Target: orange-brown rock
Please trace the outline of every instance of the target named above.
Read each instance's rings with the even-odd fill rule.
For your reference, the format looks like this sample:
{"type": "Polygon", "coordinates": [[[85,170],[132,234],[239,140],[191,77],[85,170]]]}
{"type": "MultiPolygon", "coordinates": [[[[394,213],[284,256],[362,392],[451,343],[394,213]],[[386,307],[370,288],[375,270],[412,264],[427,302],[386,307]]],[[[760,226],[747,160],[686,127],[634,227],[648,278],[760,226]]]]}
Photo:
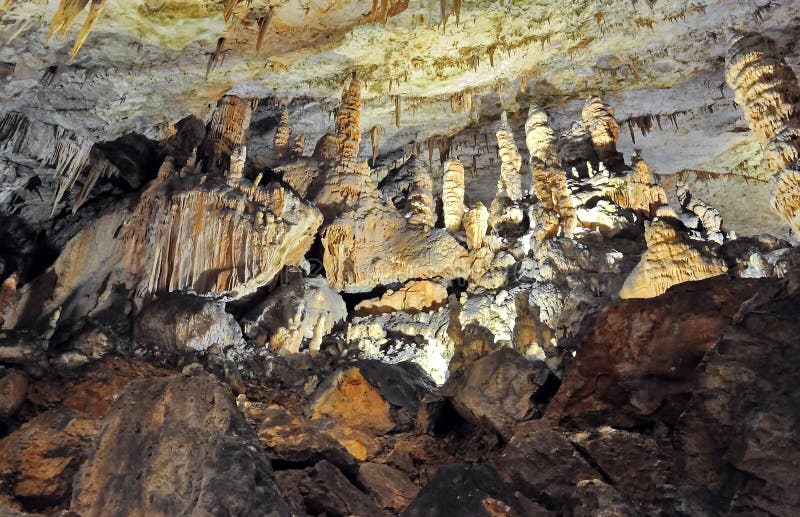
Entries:
{"type": "Polygon", "coordinates": [[[725,329],[745,302],[756,294],[761,285],[768,289],[771,284],[750,280],[731,280],[725,277],[680,285],[660,297],[644,300],[621,300],[614,303],[601,314],[581,346],[576,358],[567,370],[561,388],[546,410],[546,418],[568,425],[608,425],[625,428],[653,420],[674,421],[681,412],[686,399],[694,389],[697,377],[697,366],[709,350],[717,345],[725,329]]]}
{"type": "Polygon", "coordinates": [[[403,510],[419,492],[419,488],[412,483],[406,474],[387,465],[367,462],[359,465],[358,482],[365,487],[368,494],[372,495],[380,506],[388,511],[399,512],[403,510]]]}
{"type": "Polygon", "coordinates": [[[68,501],[73,488],[73,478],[86,456],[100,425],[96,420],[83,417],[80,413],[65,409],[56,409],[44,413],[27,422],[16,431],[0,440],[0,477],[4,480],[0,484],[0,489],[26,506],[32,508],[44,508],[61,505],[68,501]]]}
{"type": "Polygon", "coordinates": [[[447,301],[447,288],[433,281],[421,280],[423,281],[411,281],[396,290],[390,290],[378,298],[365,300],[356,305],[355,313],[359,315],[377,314],[398,311],[413,313],[435,309],[440,307],[447,301]]]}

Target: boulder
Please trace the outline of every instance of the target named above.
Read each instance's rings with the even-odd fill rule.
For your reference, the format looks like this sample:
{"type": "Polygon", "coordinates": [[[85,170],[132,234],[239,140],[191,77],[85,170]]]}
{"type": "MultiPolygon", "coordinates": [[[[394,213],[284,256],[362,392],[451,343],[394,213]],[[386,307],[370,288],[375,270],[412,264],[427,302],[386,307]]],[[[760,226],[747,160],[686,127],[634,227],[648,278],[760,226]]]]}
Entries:
{"type": "Polygon", "coordinates": [[[698,365],[708,351],[718,344],[725,329],[745,302],[763,289],[776,288],[776,282],[719,278],[677,286],[660,297],[644,300],[620,300],[613,303],[600,314],[585,339],[575,359],[568,368],[561,387],[547,409],[546,416],[563,424],[576,425],[627,427],[657,420],[674,423],[696,386],[698,365]]]}
{"type": "Polygon", "coordinates": [[[97,420],[87,418],[75,411],[67,409],[52,409],[25,423],[13,433],[0,440],[0,490],[19,501],[27,510],[39,510],[68,503],[73,489],[73,478],[86,457],[99,426],[97,420]]]}
{"type": "Polygon", "coordinates": [[[228,513],[239,515],[278,516],[288,515],[289,509],[273,480],[271,467],[255,434],[238,411],[229,389],[211,376],[195,377],[176,376],[145,379],[133,382],[121,393],[103,420],[102,429],[87,460],[76,479],[70,509],[84,517],[119,514],[160,515],[217,514],[224,507],[228,513]]]}
{"type": "Polygon", "coordinates": [[[0,377],[0,422],[7,419],[15,414],[25,400],[29,384],[27,376],[16,370],[9,370],[0,377]]]}
{"type": "Polygon", "coordinates": [[[411,482],[407,475],[400,471],[387,465],[367,462],[360,465],[358,473],[358,481],[382,508],[394,512],[402,511],[417,495],[419,488],[411,482]]]}
{"type": "Polygon", "coordinates": [[[241,348],[245,346],[240,326],[232,315],[226,312],[224,303],[186,294],[170,293],[161,296],[145,306],[136,318],[134,326],[134,338],[141,344],[154,345],[160,350],[168,353],[179,354],[189,352],[202,352],[214,347],[220,351],[230,348],[241,348]]]}
{"type": "Polygon", "coordinates": [[[397,430],[409,429],[413,426],[419,407],[419,402],[422,397],[435,389],[433,382],[418,366],[412,363],[402,363],[395,365],[384,364],[376,360],[361,360],[356,365],[338,370],[321,385],[311,405],[310,412],[313,418],[328,417],[338,420],[352,427],[378,435],[397,430]]]}
{"type": "Polygon", "coordinates": [[[505,437],[510,438],[517,423],[541,415],[542,407],[546,401],[545,394],[550,387],[550,372],[544,362],[528,360],[513,349],[504,348],[476,361],[451,377],[442,389],[442,393],[451,400],[456,410],[466,419],[476,424],[487,425],[505,437]]]}

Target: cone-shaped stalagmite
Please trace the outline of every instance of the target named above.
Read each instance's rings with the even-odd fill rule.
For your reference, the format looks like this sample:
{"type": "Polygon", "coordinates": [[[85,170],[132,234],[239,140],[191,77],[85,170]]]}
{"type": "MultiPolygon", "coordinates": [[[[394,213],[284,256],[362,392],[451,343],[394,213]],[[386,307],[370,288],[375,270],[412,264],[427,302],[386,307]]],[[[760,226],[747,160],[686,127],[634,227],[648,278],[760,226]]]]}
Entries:
{"type": "Polygon", "coordinates": [[[280,157],[284,157],[288,156],[290,148],[291,136],[292,131],[289,122],[289,114],[288,108],[283,110],[280,121],[275,134],[273,142],[273,146],[276,156],[280,157]]]}
{"type": "Polygon", "coordinates": [[[507,114],[503,112],[496,134],[498,146],[498,151],[501,162],[500,180],[498,187],[498,196],[504,195],[513,202],[519,201],[522,197],[522,191],[520,171],[522,162],[518,150],[512,131],[507,119],[507,114]]]}
{"type": "Polygon", "coordinates": [[[526,143],[531,159],[535,158],[543,162],[547,162],[548,158],[554,151],[555,137],[554,132],[550,126],[548,117],[545,111],[536,105],[529,106],[528,118],[525,125],[526,143]]]}
{"type": "Polygon", "coordinates": [[[587,132],[590,136],[594,148],[600,161],[608,163],[614,163],[622,160],[621,154],[617,152],[616,145],[619,139],[620,128],[614,117],[614,110],[598,97],[588,99],[582,111],[582,120],[587,132]]]}
{"type": "Polygon", "coordinates": [[[429,227],[433,227],[435,223],[435,205],[433,195],[433,182],[430,174],[426,168],[421,167],[417,169],[417,174],[409,192],[408,199],[408,205],[410,209],[409,223],[429,227]]]}
{"type": "Polygon", "coordinates": [[[487,208],[481,202],[477,202],[464,216],[463,221],[467,238],[467,246],[472,250],[483,247],[483,241],[488,229],[488,224],[489,214],[487,208]]]}
{"type": "Polygon", "coordinates": [[[464,168],[461,162],[457,159],[450,159],[444,165],[444,170],[442,190],[443,211],[445,228],[451,233],[456,233],[461,229],[462,221],[464,214],[464,196],[465,192],[464,173],[464,168]]]}

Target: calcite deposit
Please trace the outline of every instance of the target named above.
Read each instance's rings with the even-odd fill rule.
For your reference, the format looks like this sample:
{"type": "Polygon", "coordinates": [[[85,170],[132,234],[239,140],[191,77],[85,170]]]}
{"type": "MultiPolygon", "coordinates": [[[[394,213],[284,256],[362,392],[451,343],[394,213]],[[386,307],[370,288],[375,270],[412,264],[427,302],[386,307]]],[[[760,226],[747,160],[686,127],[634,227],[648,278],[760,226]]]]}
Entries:
{"type": "Polygon", "coordinates": [[[797,83],[799,0],[684,2],[409,1],[405,0],[199,1],[14,0],[0,9],[0,515],[445,516],[796,515],[800,457],[798,313],[800,286],[800,88],[797,83]]]}

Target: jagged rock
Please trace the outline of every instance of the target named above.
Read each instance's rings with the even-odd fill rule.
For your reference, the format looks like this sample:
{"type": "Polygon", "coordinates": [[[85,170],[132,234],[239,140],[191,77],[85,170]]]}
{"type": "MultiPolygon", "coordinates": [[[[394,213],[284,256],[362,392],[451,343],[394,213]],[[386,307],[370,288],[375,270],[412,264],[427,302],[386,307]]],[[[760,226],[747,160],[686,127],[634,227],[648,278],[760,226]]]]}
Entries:
{"type": "Polygon", "coordinates": [[[358,481],[376,501],[382,508],[394,512],[401,512],[415,498],[420,490],[410,480],[407,475],[400,471],[387,465],[367,462],[359,465],[358,481]]]}
{"type": "Polygon", "coordinates": [[[667,291],[670,287],[684,282],[700,280],[723,274],[728,270],[724,262],[707,252],[703,252],[689,244],[672,226],[660,220],[655,220],[645,226],[645,237],[648,248],[642,255],[641,260],[626,279],[620,291],[620,298],[648,298],[657,296],[667,291]]]}
{"type": "Polygon", "coordinates": [[[699,487],[722,501],[720,507],[729,508],[731,514],[753,514],[792,515],[800,502],[800,495],[796,488],[800,482],[797,470],[800,421],[800,400],[796,391],[788,387],[799,381],[796,365],[799,358],[797,304],[796,279],[778,292],[768,290],[769,281],[760,281],[766,288],[743,307],[716,347],[710,351],[700,368],[698,383],[691,392],[691,398],[677,425],[675,443],[680,452],[676,477],[678,485],[699,487]]]}
{"type": "Polygon", "coordinates": [[[777,182],[773,190],[772,201],[773,208],[789,223],[796,235],[800,235],[800,169],[800,161],[790,168],[784,169],[777,178],[777,182]]]}
{"type": "Polygon", "coordinates": [[[464,195],[465,191],[464,174],[464,168],[461,162],[457,159],[451,159],[444,163],[444,175],[442,181],[442,198],[445,228],[451,233],[456,233],[461,229],[462,221],[464,214],[464,195]]]}
{"type": "Polygon", "coordinates": [[[354,476],[359,468],[352,455],[336,440],[326,433],[319,431],[301,418],[292,416],[278,406],[274,406],[255,411],[251,408],[247,419],[255,425],[255,430],[268,458],[274,463],[301,465],[312,465],[323,460],[327,460],[343,471],[354,476]]]}
{"type": "Polygon", "coordinates": [[[246,336],[261,345],[267,344],[271,350],[284,354],[295,354],[305,349],[313,351],[319,351],[323,339],[336,325],[347,317],[347,308],[344,301],[338,293],[330,287],[325,278],[318,277],[304,279],[281,286],[266,299],[254,308],[243,318],[242,325],[246,336]]]}
{"type": "Polygon", "coordinates": [[[190,295],[171,293],[161,296],[146,305],[136,318],[134,326],[134,338],[140,343],[154,345],[160,350],[168,353],[179,354],[187,352],[202,352],[213,348],[221,352],[229,348],[240,349],[245,346],[241,328],[232,315],[226,312],[224,303],[205,299],[190,295]]]}
{"type": "Polygon", "coordinates": [[[601,314],[584,340],[575,360],[569,366],[560,389],[546,410],[547,418],[569,425],[608,425],[624,428],[656,420],[674,422],[683,409],[683,404],[694,389],[698,373],[696,368],[707,352],[718,344],[724,330],[745,302],[757,293],[761,284],[754,280],[736,280],[717,278],[681,285],[656,298],[641,300],[621,300],[614,303],[601,314]]]}
{"type": "Polygon", "coordinates": [[[0,475],[3,480],[0,484],[0,490],[23,504],[26,508],[34,510],[61,505],[68,501],[73,488],[73,478],[90,449],[92,440],[98,431],[98,422],[70,409],[55,409],[43,413],[22,425],[18,430],[0,440],[0,475]]]}
{"type": "Polygon", "coordinates": [[[614,110],[597,97],[593,97],[586,100],[581,116],[599,160],[607,164],[615,166],[623,162],[622,156],[617,152],[616,145],[619,139],[619,126],[614,117],[614,110]]]}
{"type": "Polygon", "coordinates": [[[504,483],[493,469],[484,465],[453,464],[441,467],[425,486],[420,491],[418,495],[400,515],[404,517],[432,517],[448,514],[487,517],[506,515],[543,515],[548,514],[542,508],[514,492],[509,486],[504,483]]]}
{"type": "Polygon", "coordinates": [[[447,288],[435,282],[424,280],[422,281],[411,281],[396,290],[389,290],[380,297],[363,301],[356,305],[355,314],[360,316],[398,311],[412,313],[434,310],[444,305],[447,299],[447,288]]]}
{"type": "Polygon", "coordinates": [[[448,375],[448,366],[454,353],[454,344],[448,332],[450,321],[450,312],[445,307],[429,312],[419,312],[412,314],[405,312],[394,312],[365,317],[353,317],[348,326],[346,336],[348,343],[358,349],[363,357],[393,364],[409,361],[417,364],[439,385],[444,383],[448,375]]]}
{"type": "Polygon", "coordinates": [[[379,435],[397,430],[407,429],[412,426],[419,408],[419,401],[424,394],[433,391],[434,385],[421,368],[413,363],[402,363],[395,365],[388,365],[375,360],[362,360],[352,367],[340,369],[320,386],[310,409],[313,418],[328,417],[344,422],[353,427],[379,435]]]}
{"type": "Polygon", "coordinates": [[[498,183],[497,197],[506,197],[512,202],[518,202],[522,197],[522,191],[520,170],[522,161],[518,151],[512,130],[508,123],[506,113],[503,112],[496,134],[498,146],[498,151],[501,163],[500,177],[498,183]]]}
{"type": "Polygon", "coordinates": [[[324,460],[305,470],[289,470],[279,471],[276,475],[281,491],[285,493],[293,504],[292,515],[335,515],[340,516],[351,515],[380,517],[387,515],[380,507],[356,487],[332,464],[324,460]]]}
{"type": "Polygon", "coordinates": [[[510,342],[513,337],[517,311],[516,298],[521,289],[513,289],[494,292],[487,292],[472,296],[462,301],[462,308],[459,314],[459,321],[462,328],[474,324],[488,330],[494,338],[495,343],[502,342],[510,342]]]}
{"type": "Polygon", "coordinates": [[[211,377],[178,377],[152,378],[131,383],[120,395],[103,421],[102,429],[87,460],[82,466],[75,482],[70,510],[88,516],[120,513],[158,515],[166,514],[215,513],[221,508],[238,515],[287,515],[289,510],[272,477],[272,470],[255,434],[239,412],[228,388],[211,377]],[[150,473],[181,473],[162,477],[150,473]]]}
{"type": "Polygon", "coordinates": [[[591,135],[588,134],[582,122],[575,122],[569,129],[561,134],[556,143],[558,162],[567,172],[576,169],[586,169],[586,162],[597,162],[597,155],[592,143],[591,135]]]}
{"type": "Polygon", "coordinates": [[[485,206],[479,201],[464,215],[463,222],[467,238],[467,244],[470,250],[475,250],[481,248],[484,244],[484,239],[488,230],[489,213],[485,206]]]}
{"type": "Polygon", "coordinates": [[[544,163],[546,163],[555,152],[555,136],[554,132],[550,126],[547,114],[543,109],[536,105],[529,105],[528,117],[525,124],[526,143],[532,162],[534,158],[544,163]]]}
{"type": "Polygon", "coordinates": [[[513,349],[504,348],[470,364],[464,371],[454,374],[442,389],[442,393],[451,400],[456,410],[466,419],[480,425],[487,425],[505,437],[510,437],[516,424],[541,415],[541,409],[550,373],[543,361],[529,361],[513,349]]]}
{"type": "Polygon", "coordinates": [[[710,233],[715,232],[720,232],[722,229],[722,216],[714,207],[695,197],[680,182],[678,185],[678,197],[682,207],[696,215],[706,231],[710,233]]]}
{"type": "Polygon", "coordinates": [[[28,378],[20,372],[12,369],[4,373],[0,380],[0,421],[6,420],[15,414],[20,407],[25,401],[29,385],[28,378]]]}
{"type": "Polygon", "coordinates": [[[551,511],[561,514],[568,513],[581,502],[578,487],[581,481],[600,479],[601,475],[592,468],[570,442],[559,432],[551,428],[543,421],[525,422],[519,426],[500,457],[493,461],[492,465],[506,482],[517,492],[541,504],[551,511]]]}

